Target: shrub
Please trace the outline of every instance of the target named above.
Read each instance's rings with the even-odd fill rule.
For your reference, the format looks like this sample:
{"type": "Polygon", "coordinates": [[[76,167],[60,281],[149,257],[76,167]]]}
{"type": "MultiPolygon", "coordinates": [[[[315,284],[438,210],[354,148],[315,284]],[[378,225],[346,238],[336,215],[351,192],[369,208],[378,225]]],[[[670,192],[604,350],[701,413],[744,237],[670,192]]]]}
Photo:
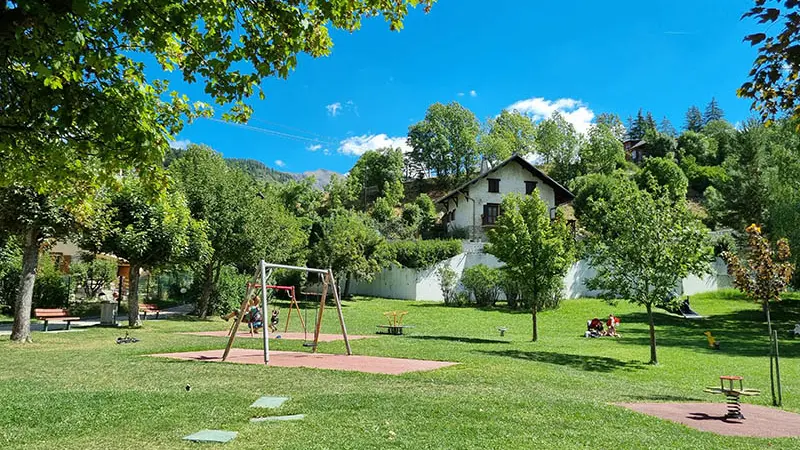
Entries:
{"type": "Polygon", "coordinates": [[[70,263],[70,272],[73,277],[76,284],[81,286],[87,299],[95,298],[100,292],[114,281],[117,271],[117,263],[107,259],[94,257],[95,255],[87,254],[81,256],[81,260],[70,263]]]}
{"type": "Polygon", "coordinates": [[[515,309],[520,305],[520,287],[508,270],[500,269],[499,272],[499,281],[498,279],[499,286],[506,298],[509,307],[515,309]]]}
{"type": "Polygon", "coordinates": [[[394,241],[389,244],[393,259],[399,264],[404,267],[415,269],[419,269],[431,267],[436,263],[457,255],[462,252],[462,243],[458,240],[406,240],[402,241],[394,241]]]}
{"type": "MultiPolygon", "coordinates": [[[[212,291],[209,301],[209,314],[218,314],[227,313],[234,310],[238,311],[246,293],[246,285],[250,280],[250,276],[239,273],[233,266],[223,266],[221,270],[216,289],[212,291]]],[[[196,304],[200,297],[204,283],[202,271],[195,272],[193,283],[185,295],[196,304]]]]}
{"type": "Polygon", "coordinates": [[[677,200],[686,197],[688,186],[688,180],[682,169],[672,160],[665,158],[648,158],[645,162],[641,170],[636,176],[636,180],[640,188],[653,192],[662,186],[673,200],[677,200]]]}
{"type": "Polygon", "coordinates": [[[498,299],[500,291],[499,283],[500,279],[500,269],[491,268],[483,264],[480,264],[464,270],[461,281],[465,288],[472,294],[478,306],[494,306],[498,299]]]}
{"type": "Polygon", "coordinates": [[[437,269],[437,275],[440,281],[440,286],[443,296],[444,302],[446,306],[460,306],[455,304],[457,299],[456,295],[457,275],[455,271],[448,265],[443,265],[437,269]]]}
{"type": "Polygon", "coordinates": [[[71,287],[68,277],[61,273],[51,258],[47,255],[42,255],[40,259],[35,282],[32,302],[34,308],[66,308],[69,302],[71,287]]]}

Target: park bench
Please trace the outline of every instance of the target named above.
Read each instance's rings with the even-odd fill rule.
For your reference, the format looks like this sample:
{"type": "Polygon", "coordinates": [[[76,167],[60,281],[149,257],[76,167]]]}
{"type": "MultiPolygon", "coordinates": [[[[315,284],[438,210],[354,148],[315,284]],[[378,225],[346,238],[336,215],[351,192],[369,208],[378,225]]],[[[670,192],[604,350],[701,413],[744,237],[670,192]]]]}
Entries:
{"type": "Polygon", "coordinates": [[[44,321],[43,330],[45,332],[49,331],[49,322],[51,321],[66,322],[66,330],[70,330],[71,321],[81,320],[79,317],[71,317],[66,309],[58,308],[46,309],[48,308],[35,308],[34,313],[36,319],[44,321]]]}
{"type": "Polygon", "coordinates": [[[139,311],[142,316],[143,320],[147,320],[146,319],[148,312],[152,314],[153,312],[155,315],[155,319],[159,319],[160,309],[156,305],[144,303],[139,305],[139,311]]]}

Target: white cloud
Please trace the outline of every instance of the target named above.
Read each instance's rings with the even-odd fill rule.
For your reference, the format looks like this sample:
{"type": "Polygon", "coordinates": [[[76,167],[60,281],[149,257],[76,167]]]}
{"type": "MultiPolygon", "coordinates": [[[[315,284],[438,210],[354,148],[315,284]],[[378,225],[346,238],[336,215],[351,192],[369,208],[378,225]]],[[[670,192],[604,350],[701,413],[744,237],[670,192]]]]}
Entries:
{"type": "Polygon", "coordinates": [[[322,147],[322,145],[318,144],[312,144],[314,145],[309,145],[307,148],[307,150],[314,152],[321,149],[322,147]]]}
{"type": "Polygon", "coordinates": [[[286,165],[284,161],[280,160],[275,160],[275,165],[282,168],[286,165]]]}
{"type": "Polygon", "coordinates": [[[460,92],[457,94],[459,97],[463,97],[465,94],[464,92],[460,92]]]}
{"type": "Polygon", "coordinates": [[[180,149],[182,150],[192,143],[190,140],[186,139],[182,140],[177,140],[170,142],[170,146],[171,148],[180,149]]]}
{"type": "Polygon", "coordinates": [[[330,114],[333,118],[337,116],[342,107],[341,103],[339,102],[335,102],[335,103],[327,105],[326,106],[329,116],[330,114]]]}
{"type": "Polygon", "coordinates": [[[475,90],[470,90],[469,94],[470,94],[471,97],[477,97],[478,94],[477,93],[475,90]]]}
{"type": "Polygon", "coordinates": [[[594,112],[584,104],[578,100],[568,98],[564,98],[555,100],[548,100],[541,97],[535,97],[518,101],[506,108],[507,110],[516,111],[530,116],[535,121],[541,120],[550,117],[553,113],[557,111],[563,116],[565,120],[572,124],[579,133],[586,133],[590,127],[595,116],[594,112]]]}
{"type": "Polygon", "coordinates": [[[354,136],[341,141],[338,150],[341,153],[349,155],[359,156],[370,150],[374,150],[384,148],[400,148],[404,153],[410,151],[411,147],[406,142],[407,137],[390,137],[385,134],[354,136]]]}

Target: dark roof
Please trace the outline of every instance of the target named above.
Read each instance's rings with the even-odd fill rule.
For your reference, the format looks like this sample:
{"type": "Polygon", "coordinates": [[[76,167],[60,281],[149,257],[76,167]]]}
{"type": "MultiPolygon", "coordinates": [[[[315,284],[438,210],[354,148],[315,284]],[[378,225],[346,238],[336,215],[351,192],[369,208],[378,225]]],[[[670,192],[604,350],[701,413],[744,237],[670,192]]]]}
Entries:
{"type": "Polygon", "coordinates": [[[466,188],[505,166],[511,162],[515,161],[537,178],[539,178],[546,184],[554,189],[556,206],[574,200],[574,194],[557,182],[545,174],[519,155],[515,154],[509,158],[496,165],[486,172],[479,175],[455,189],[449,192],[435,202],[440,203],[462,192],[466,188]]]}

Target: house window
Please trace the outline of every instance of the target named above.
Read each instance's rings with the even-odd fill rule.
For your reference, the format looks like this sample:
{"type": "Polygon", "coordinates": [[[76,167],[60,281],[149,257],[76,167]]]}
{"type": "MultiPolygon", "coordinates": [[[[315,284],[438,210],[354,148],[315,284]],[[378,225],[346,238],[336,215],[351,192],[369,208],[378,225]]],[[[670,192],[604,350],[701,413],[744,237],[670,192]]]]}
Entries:
{"type": "Polygon", "coordinates": [[[490,204],[485,204],[483,208],[482,225],[495,225],[497,219],[500,214],[500,204],[488,203],[490,204]]]}
{"type": "Polygon", "coordinates": [[[534,191],[536,189],[537,183],[538,182],[532,181],[525,181],[525,194],[527,195],[531,195],[534,191]]]}
{"type": "Polygon", "coordinates": [[[489,178],[491,179],[487,179],[488,183],[488,192],[493,193],[499,193],[500,191],[500,179],[493,179],[489,178]]]}
{"type": "Polygon", "coordinates": [[[455,220],[455,210],[451,210],[449,214],[449,221],[451,221],[451,222],[455,220]]]}

